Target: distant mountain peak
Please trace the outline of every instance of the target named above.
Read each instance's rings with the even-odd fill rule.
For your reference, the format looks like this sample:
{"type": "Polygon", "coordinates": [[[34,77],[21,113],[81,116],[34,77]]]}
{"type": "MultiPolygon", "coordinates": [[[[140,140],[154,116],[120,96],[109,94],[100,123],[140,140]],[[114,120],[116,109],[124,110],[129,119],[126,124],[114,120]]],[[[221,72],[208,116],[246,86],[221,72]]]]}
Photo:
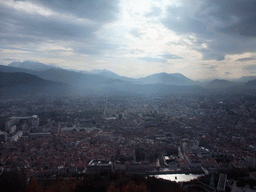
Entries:
{"type": "Polygon", "coordinates": [[[162,73],[157,73],[141,78],[139,78],[139,80],[146,84],[157,84],[157,83],[173,85],[186,85],[193,84],[194,82],[194,81],[186,77],[182,74],[178,73],[172,73],[160,72],[162,73]]]}
{"type": "MultiPolygon", "coordinates": [[[[96,74],[108,73],[115,74],[115,73],[107,69],[94,69],[88,72],[96,74]]],[[[117,74],[116,73],[116,75],[117,75],[117,74]]]]}
{"type": "Polygon", "coordinates": [[[22,62],[13,62],[8,65],[8,66],[21,68],[33,70],[38,71],[43,71],[47,70],[51,68],[59,68],[51,65],[47,65],[39,62],[33,61],[24,61],[22,62]]]}
{"type": "Polygon", "coordinates": [[[210,82],[212,83],[216,83],[227,82],[231,82],[229,80],[221,79],[215,79],[210,82]]]}
{"type": "Polygon", "coordinates": [[[256,76],[242,76],[241,78],[237,79],[237,81],[242,82],[246,82],[251,81],[256,79],[256,76]]]}
{"type": "Polygon", "coordinates": [[[123,76],[121,76],[107,69],[94,69],[90,71],[89,72],[89,73],[96,74],[96,75],[100,75],[107,78],[119,80],[126,81],[135,81],[135,79],[123,76]]]}

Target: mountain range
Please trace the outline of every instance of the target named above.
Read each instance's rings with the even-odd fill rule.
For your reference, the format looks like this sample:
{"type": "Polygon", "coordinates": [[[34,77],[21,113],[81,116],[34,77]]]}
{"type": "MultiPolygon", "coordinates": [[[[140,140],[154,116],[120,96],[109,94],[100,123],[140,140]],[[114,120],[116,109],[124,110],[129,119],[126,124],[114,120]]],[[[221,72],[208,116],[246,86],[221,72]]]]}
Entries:
{"type": "Polygon", "coordinates": [[[32,62],[22,62],[26,65],[22,66],[20,62],[19,67],[14,67],[17,63],[12,63],[7,66],[0,65],[0,72],[21,72],[31,74],[47,80],[61,82],[74,85],[74,84],[85,83],[90,84],[105,83],[110,82],[114,80],[119,80],[125,82],[131,82],[141,84],[157,84],[178,85],[193,85],[195,82],[181,74],[177,73],[170,74],[166,73],[159,73],[136,79],[123,76],[121,76],[111,71],[105,69],[101,70],[83,71],[75,71],[67,70],[60,68],[52,68],[44,64],[38,63],[33,63],[35,66],[29,69],[27,64],[32,65],[32,62]],[[34,70],[34,69],[44,68],[44,70],[34,70]]]}
{"type": "Polygon", "coordinates": [[[215,79],[207,83],[204,87],[208,88],[209,89],[223,89],[231,87],[237,86],[239,83],[226,80],[220,79],[215,79]]]}
{"type": "Polygon", "coordinates": [[[32,94],[39,94],[39,93],[43,94],[47,93],[48,94],[67,94],[69,90],[69,86],[63,83],[53,82],[55,81],[49,81],[30,74],[19,72],[14,72],[10,73],[0,72],[0,95],[7,95],[11,96],[12,95],[14,96],[32,94]]]}
{"type": "Polygon", "coordinates": [[[149,95],[166,94],[184,94],[201,93],[207,91],[228,89],[232,91],[233,88],[237,90],[250,89],[256,88],[256,80],[245,83],[242,80],[232,81],[216,79],[207,83],[200,83],[192,80],[179,73],[158,73],[136,79],[123,76],[121,76],[111,71],[104,69],[103,70],[99,69],[90,71],[80,71],[68,70],[36,62],[28,61],[23,62],[14,62],[8,65],[9,66],[0,65],[1,78],[0,89],[1,93],[4,93],[4,90],[20,90],[24,88],[23,93],[26,89],[24,87],[28,87],[35,92],[43,92],[54,93],[53,88],[60,91],[61,93],[78,94],[126,94],[145,94],[149,95]]]}
{"type": "Polygon", "coordinates": [[[35,70],[39,71],[46,70],[52,68],[58,68],[60,67],[56,67],[52,65],[48,65],[38,62],[29,61],[26,61],[22,62],[13,62],[8,65],[8,66],[21,68],[35,70]]]}

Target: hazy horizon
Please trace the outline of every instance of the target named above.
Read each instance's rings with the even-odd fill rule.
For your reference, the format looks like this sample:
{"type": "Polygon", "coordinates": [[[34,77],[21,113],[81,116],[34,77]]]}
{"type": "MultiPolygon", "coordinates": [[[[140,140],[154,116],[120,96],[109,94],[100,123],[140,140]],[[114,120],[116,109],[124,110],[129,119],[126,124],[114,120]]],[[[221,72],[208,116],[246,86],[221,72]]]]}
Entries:
{"type": "MultiPolygon", "coordinates": [[[[57,68],[66,70],[70,71],[86,73],[97,74],[104,72],[111,72],[118,75],[122,77],[126,77],[136,79],[142,78],[153,75],[162,73],[171,74],[176,74],[174,73],[169,73],[164,71],[160,72],[156,72],[151,74],[140,76],[134,76],[122,75],[106,68],[97,68],[89,70],[79,70],[71,68],[64,68],[60,66],[49,64],[42,63],[35,61],[25,61],[21,62],[13,62],[2,66],[8,66],[22,68],[26,69],[30,69],[29,67],[19,66],[12,66],[13,63],[20,63],[21,65],[24,63],[28,62],[33,65],[40,64],[42,64],[47,66],[50,68],[57,68]]],[[[243,77],[251,77],[255,76],[256,78],[256,75],[250,74],[251,75],[240,76],[236,78],[226,77],[220,78],[216,77],[206,78],[190,78],[191,80],[196,81],[201,81],[201,82],[214,80],[216,79],[223,80],[227,80],[231,81],[236,80],[243,77]]],[[[188,77],[181,73],[177,73],[177,74],[181,74],[185,76],[186,77],[188,77]]],[[[39,71],[43,71],[47,69],[42,69],[44,70],[37,70],[39,71]]],[[[33,68],[32,70],[34,70],[33,68]]]]}
{"type": "Polygon", "coordinates": [[[211,1],[207,0],[197,1],[177,0],[173,1],[161,0],[148,1],[144,0],[134,2],[125,0],[108,1],[104,0],[96,1],[69,1],[65,0],[59,1],[24,0],[25,1],[0,0],[1,24],[0,64],[6,65],[15,61],[21,62],[28,60],[56,66],[66,69],[83,70],[106,69],[122,76],[137,78],[163,72],[170,73],[180,73],[193,80],[204,79],[232,79],[256,74],[256,48],[255,1],[211,1]]]}

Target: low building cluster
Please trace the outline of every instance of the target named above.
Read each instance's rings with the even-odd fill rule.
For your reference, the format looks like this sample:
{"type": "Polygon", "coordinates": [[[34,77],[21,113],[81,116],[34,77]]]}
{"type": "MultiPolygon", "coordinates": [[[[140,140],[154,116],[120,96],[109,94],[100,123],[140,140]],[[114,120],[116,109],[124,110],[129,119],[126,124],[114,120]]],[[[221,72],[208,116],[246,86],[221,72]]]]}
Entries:
{"type": "Polygon", "coordinates": [[[1,104],[0,115],[3,121],[0,134],[1,148],[0,164],[4,167],[8,166],[11,162],[17,164],[31,174],[37,174],[49,172],[93,172],[107,169],[130,172],[192,172],[207,171],[215,169],[226,169],[233,168],[244,169],[255,168],[256,146],[255,142],[256,134],[256,100],[245,96],[241,97],[235,96],[220,96],[216,97],[210,96],[176,97],[157,97],[149,98],[131,97],[110,98],[98,97],[50,98],[33,98],[28,103],[27,98],[11,99],[2,99],[1,104]],[[27,114],[37,114],[32,116],[27,114]]]}

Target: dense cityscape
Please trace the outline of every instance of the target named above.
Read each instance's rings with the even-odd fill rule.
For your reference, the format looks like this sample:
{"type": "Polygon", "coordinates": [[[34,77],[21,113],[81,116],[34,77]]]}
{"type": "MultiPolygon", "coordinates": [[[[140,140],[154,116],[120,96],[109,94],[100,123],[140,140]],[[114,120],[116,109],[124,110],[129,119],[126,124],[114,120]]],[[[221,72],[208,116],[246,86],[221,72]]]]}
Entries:
{"type": "Polygon", "coordinates": [[[69,97],[37,96],[31,97],[1,98],[1,162],[2,168],[7,170],[14,164],[24,170],[29,177],[37,176],[42,177],[55,177],[59,175],[77,174],[82,173],[91,174],[103,171],[117,171],[132,174],[158,175],[165,174],[195,174],[208,175],[218,171],[231,169],[248,170],[250,177],[255,178],[255,162],[256,148],[255,144],[256,132],[255,128],[256,122],[255,112],[256,108],[256,101],[254,95],[215,95],[176,96],[148,97],[133,96],[129,97],[107,96],[84,97],[78,96],[69,97]]]}

